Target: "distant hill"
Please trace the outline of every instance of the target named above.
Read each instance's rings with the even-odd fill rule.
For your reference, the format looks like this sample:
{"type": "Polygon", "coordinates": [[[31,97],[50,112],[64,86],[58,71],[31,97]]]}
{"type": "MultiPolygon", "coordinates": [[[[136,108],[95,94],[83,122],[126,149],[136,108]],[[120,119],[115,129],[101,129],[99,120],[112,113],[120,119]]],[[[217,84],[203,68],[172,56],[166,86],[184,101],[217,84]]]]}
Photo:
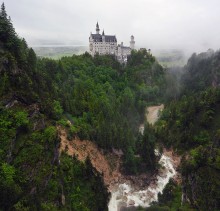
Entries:
{"type": "Polygon", "coordinates": [[[186,63],[188,58],[186,54],[183,50],[179,49],[157,49],[159,50],[154,50],[154,52],[153,52],[155,56],[159,62],[163,67],[170,67],[179,66],[183,67],[186,63]]]}

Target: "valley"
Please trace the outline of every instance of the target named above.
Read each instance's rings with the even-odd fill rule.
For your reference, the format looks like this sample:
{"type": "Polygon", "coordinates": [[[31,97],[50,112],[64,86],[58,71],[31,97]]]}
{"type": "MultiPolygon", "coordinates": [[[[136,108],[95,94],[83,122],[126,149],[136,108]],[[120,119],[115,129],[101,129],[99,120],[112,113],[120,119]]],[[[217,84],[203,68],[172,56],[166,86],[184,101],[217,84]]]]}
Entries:
{"type": "MultiPolygon", "coordinates": [[[[129,209],[139,206],[145,207],[149,207],[151,202],[158,200],[158,193],[162,193],[164,188],[169,181],[170,178],[174,178],[177,174],[176,171],[180,163],[180,157],[174,156],[174,152],[169,150],[164,149],[163,153],[160,157],[159,163],[161,166],[159,170],[153,174],[145,173],[135,176],[129,176],[125,175],[120,171],[122,162],[121,156],[124,155],[115,149],[112,153],[105,153],[96,146],[93,142],[80,140],[76,138],[70,141],[68,140],[66,131],[60,127],[58,129],[61,143],[60,148],[60,153],[64,152],[71,156],[75,157],[80,161],[84,162],[88,158],[90,159],[93,166],[99,173],[103,175],[104,182],[111,194],[110,201],[108,207],[109,211],[117,211],[129,209]]],[[[158,120],[160,112],[164,109],[164,104],[159,106],[151,106],[146,108],[146,119],[150,124],[154,124],[158,120]]],[[[156,155],[159,155],[158,150],[155,150],[156,155]]]]}
{"type": "MultiPolygon", "coordinates": [[[[116,35],[110,36],[110,32],[101,33],[97,22],[96,34],[91,33],[90,40],[92,54],[77,46],[48,46],[38,49],[30,48],[25,39],[20,37],[6,11],[4,2],[2,3],[0,13],[0,206],[0,210],[30,211],[28,210],[56,211],[60,210],[89,211],[126,211],[130,210],[141,211],[174,211],[178,210],[191,211],[199,210],[216,211],[220,210],[220,161],[220,50],[210,50],[200,53],[193,53],[187,61],[182,50],[165,50],[159,58],[148,48],[135,49],[135,42],[142,39],[137,36],[131,36],[130,46],[117,43],[116,35]],[[111,40],[116,54],[109,55],[111,40]]],[[[56,40],[57,32],[51,41],[56,40]]],[[[78,39],[69,34],[72,40],[78,39]]],[[[48,40],[46,35],[42,40],[48,40]]],[[[53,26],[60,26],[56,22],[53,26]]],[[[171,45],[171,49],[177,49],[171,45]]],[[[66,40],[62,42],[70,43],[66,40]]]]}

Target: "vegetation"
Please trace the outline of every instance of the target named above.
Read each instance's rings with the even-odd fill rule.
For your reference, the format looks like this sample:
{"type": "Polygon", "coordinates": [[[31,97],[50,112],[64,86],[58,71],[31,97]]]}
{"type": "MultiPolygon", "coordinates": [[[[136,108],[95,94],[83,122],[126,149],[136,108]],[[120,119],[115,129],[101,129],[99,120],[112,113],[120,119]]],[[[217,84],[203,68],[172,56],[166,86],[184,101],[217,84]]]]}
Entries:
{"type": "Polygon", "coordinates": [[[167,103],[160,119],[152,130],[154,130],[157,144],[170,148],[171,147],[183,157],[180,168],[182,179],[182,188],[171,180],[164,190],[163,194],[159,196],[158,202],[153,204],[149,209],[140,208],[139,210],[220,210],[219,200],[220,196],[220,176],[219,171],[220,149],[219,138],[220,110],[219,67],[219,51],[215,52],[209,49],[206,53],[202,53],[198,55],[193,54],[185,67],[169,71],[167,75],[169,83],[166,90],[173,94],[166,93],[167,99],[167,103]]]}
{"type": "Polygon", "coordinates": [[[220,185],[219,182],[220,176],[219,172],[220,168],[219,163],[219,125],[220,115],[219,111],[220,99],[220,90],[213,81],[214,79],[218,84],[216,76],[218,69],[214,66],[208,66],[208,69],[203,67],[204,63],[215,64],[220,61],[217,59],[219,52],[214,53],[209,51],[207,56],[205,53],[198,56],[197,58],[193,55],[185,68],[190,70],[183,75],[182,86],[183,93],[180,99],[171,101],[164,111],[160,120],[156,125],[157,140],[166,146],[175,148],[183,157],[181,168],[181,171],[183,179],[183,192],[190,202],[193,207],[199,210],[219,210],[220,205],[219,203],[220,193],[219,189],[220,185]],[[207,71],[205,78],[204,76],[204,71],[207,71]],[[208,182],[206,178],[210,178],[208,182]],[[194,62],[191,61],[194,57],[194,62]]]}
{"type": "Polygon", "coordinates": [[[203,91],[207,89],[209,87],[218,87],[219,85],[220,80],[219,75],[220,77],[220,71],[219,67],[220,63],[220,51],[214,52],[214,51],[210,49],[206,52],[202,53],[198,54],[198,55],[194,53],[189,59],[187,64],[184,68],[185,73],[182,78],[183,89],[183,93],[187,93],[203,91]]]}
{"type": "Polygon", "coordinates": [[[1,191],[0,196],[1,200],[0,205],[1,209],[6,210],[14,209],[17,210],[27,210],[31,209],[40,210],[64,210],[68,209],[79,210],[107,210],[108,193],[106,188],[103,183],[101,175],[92,167],[90,162],[81,163],[74,158],[70,158],[65,153],[60,156],[58,151],[59,145],[59,140],[57,134],[56,127],[52,126],[46,117],[39,113],[32,114],[33,110],[28,112],[20,105],[10,109],[1,108],[0,115],[0,132],[1,136],[0,149],[0,185],[1,191]],[[37,122],[45,122],[45,126],[38,125],[45,128],[40,128],[36,127],[37,122]],[[94,195],[99,195],[95,204],[94,200],[94,195]]]}
{"type": "Polygon", "coordinates": [[[162,195],[157,196],[160,199],[149,208],[139,208],[139,210],[220,210],[219,200],[220,196],[220,176],[219,172],[220,168],[219,164],[220,156],[219,132],[220,114],[219,63],[219,51],[215,52],[209,49],[206,53],[202,53],[198,55],[193,54],[184,68],[176,69],[175,72],[170,71],[166,76],[169,82],[166,92],[167,99],[167,103],[160,119],[152,129],[155,131],[156,143],[169,148],[171,147],[183,157],[180,168],[182,179],[181,187],[172,181],[165,188],[162,195]]]}
{"type": "Polygon", "coordinates": [[[83,163],[64,154],[59,154],[59,140],[57,125],[61,125],[69,130],[69,138],[76,136],[94,141],[100,147],[106,150],[119,147],[124,153],[124,172],[131,174],[138,173],[140,164],[146,165],[149,170],[153,170],[156,160],[154,154],[154,141],[151,135],[138,136],[138,126],[141,121],[146,104],[159,101],[162,96],[162,91],[165,85],[164,78],[165,72],[152,55],[145,51],[133,51],[127,67],[121,66],[114,57],[96,55],[93,59],[88,53],[78,56],[64,57],[57,61],[46,58],[37,58],[33,49],[28,48],[26,41],[18,37],[5,10],[4,4],[2,3],[0,15],[0,190],[0,209],[7,210],[81,210],[85,211],[89,210],[100,211],[107,210],[109,195],[100,174],[92,167],[89,160],[83,163]],[[145,149],[149,150],[148,157],[153,156],[149,162],[145,157],[145,149]],[[140,158],[136,159],[135,155],[141,153],[140,158]],[[66,122],[71,121],[71,126],[66,122]]]}
{"type": "Polygon", "coordinates": [[[16,34],[10,20],[7,16],[4,5],[2,4],[0,16],[0,84],[0,187],[1,191],[0,196],[0,210],[80,210],[87,211],[87,210],[100,211],[107,210],[109,195],[107,189],[104,185],[102,177],[92,166],[89,160],[83,163],[64,154],[59,155],[59,139],[56,127],[56,121],[62,117],[63,109],[56,95],[56,89],[53,85],[50,78],[56,76],[52,74],[43,72],[43,66],[41,70],[39,65],[50,67],[52,72],[57,64],[49,60],[43,61],[38,61],[33,50],[28,48],[24,40],[21,40],[16,34]],[[41,83],[45,85],[40,87],[41,83]]]}

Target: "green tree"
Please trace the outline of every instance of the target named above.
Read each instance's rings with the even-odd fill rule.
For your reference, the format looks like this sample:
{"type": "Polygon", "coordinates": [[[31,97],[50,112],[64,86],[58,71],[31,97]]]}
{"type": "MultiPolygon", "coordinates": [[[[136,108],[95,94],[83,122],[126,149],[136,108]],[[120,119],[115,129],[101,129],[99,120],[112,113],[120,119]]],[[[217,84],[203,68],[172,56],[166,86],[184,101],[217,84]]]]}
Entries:
{"type": "Polygon", "coordinates": [[[155,137],[153,129],[151,125],[147,123],[145,126],[143,137],[142,139],[140,153],[143,160],[146,164],[149,169],[155,169],[156,165],[156,158],[154,150],[155,150],[155,137]]]}

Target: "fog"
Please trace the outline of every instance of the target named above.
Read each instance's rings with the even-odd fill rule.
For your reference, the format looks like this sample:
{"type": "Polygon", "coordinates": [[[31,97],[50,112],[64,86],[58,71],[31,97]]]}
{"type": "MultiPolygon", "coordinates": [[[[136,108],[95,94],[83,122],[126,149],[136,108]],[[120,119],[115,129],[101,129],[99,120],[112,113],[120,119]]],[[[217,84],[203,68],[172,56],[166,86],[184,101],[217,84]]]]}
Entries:
{"type": "Polygon", "coordinates": [[[196,51],[205,51],[210,48],[216,50],[220,48],[220,29],[219,25],[220,17],[220,0],[138,0],[134,1],[130,0],[39,0],[5,0],[6,11],[11,17],[14,26],[18,34],[26,39],[29,45],[50,44],[88,45],[88,38],[91,32],[95,33],[95,25],[98,20],[101,31],[104,29],[106,34],[116,35],[119,43],[122,41],[127,45],[129,44],[130,36],[134,34],[137,47],[145,47],[153,50],[160,49],[182,49],[189,52],[196,51]]]}

